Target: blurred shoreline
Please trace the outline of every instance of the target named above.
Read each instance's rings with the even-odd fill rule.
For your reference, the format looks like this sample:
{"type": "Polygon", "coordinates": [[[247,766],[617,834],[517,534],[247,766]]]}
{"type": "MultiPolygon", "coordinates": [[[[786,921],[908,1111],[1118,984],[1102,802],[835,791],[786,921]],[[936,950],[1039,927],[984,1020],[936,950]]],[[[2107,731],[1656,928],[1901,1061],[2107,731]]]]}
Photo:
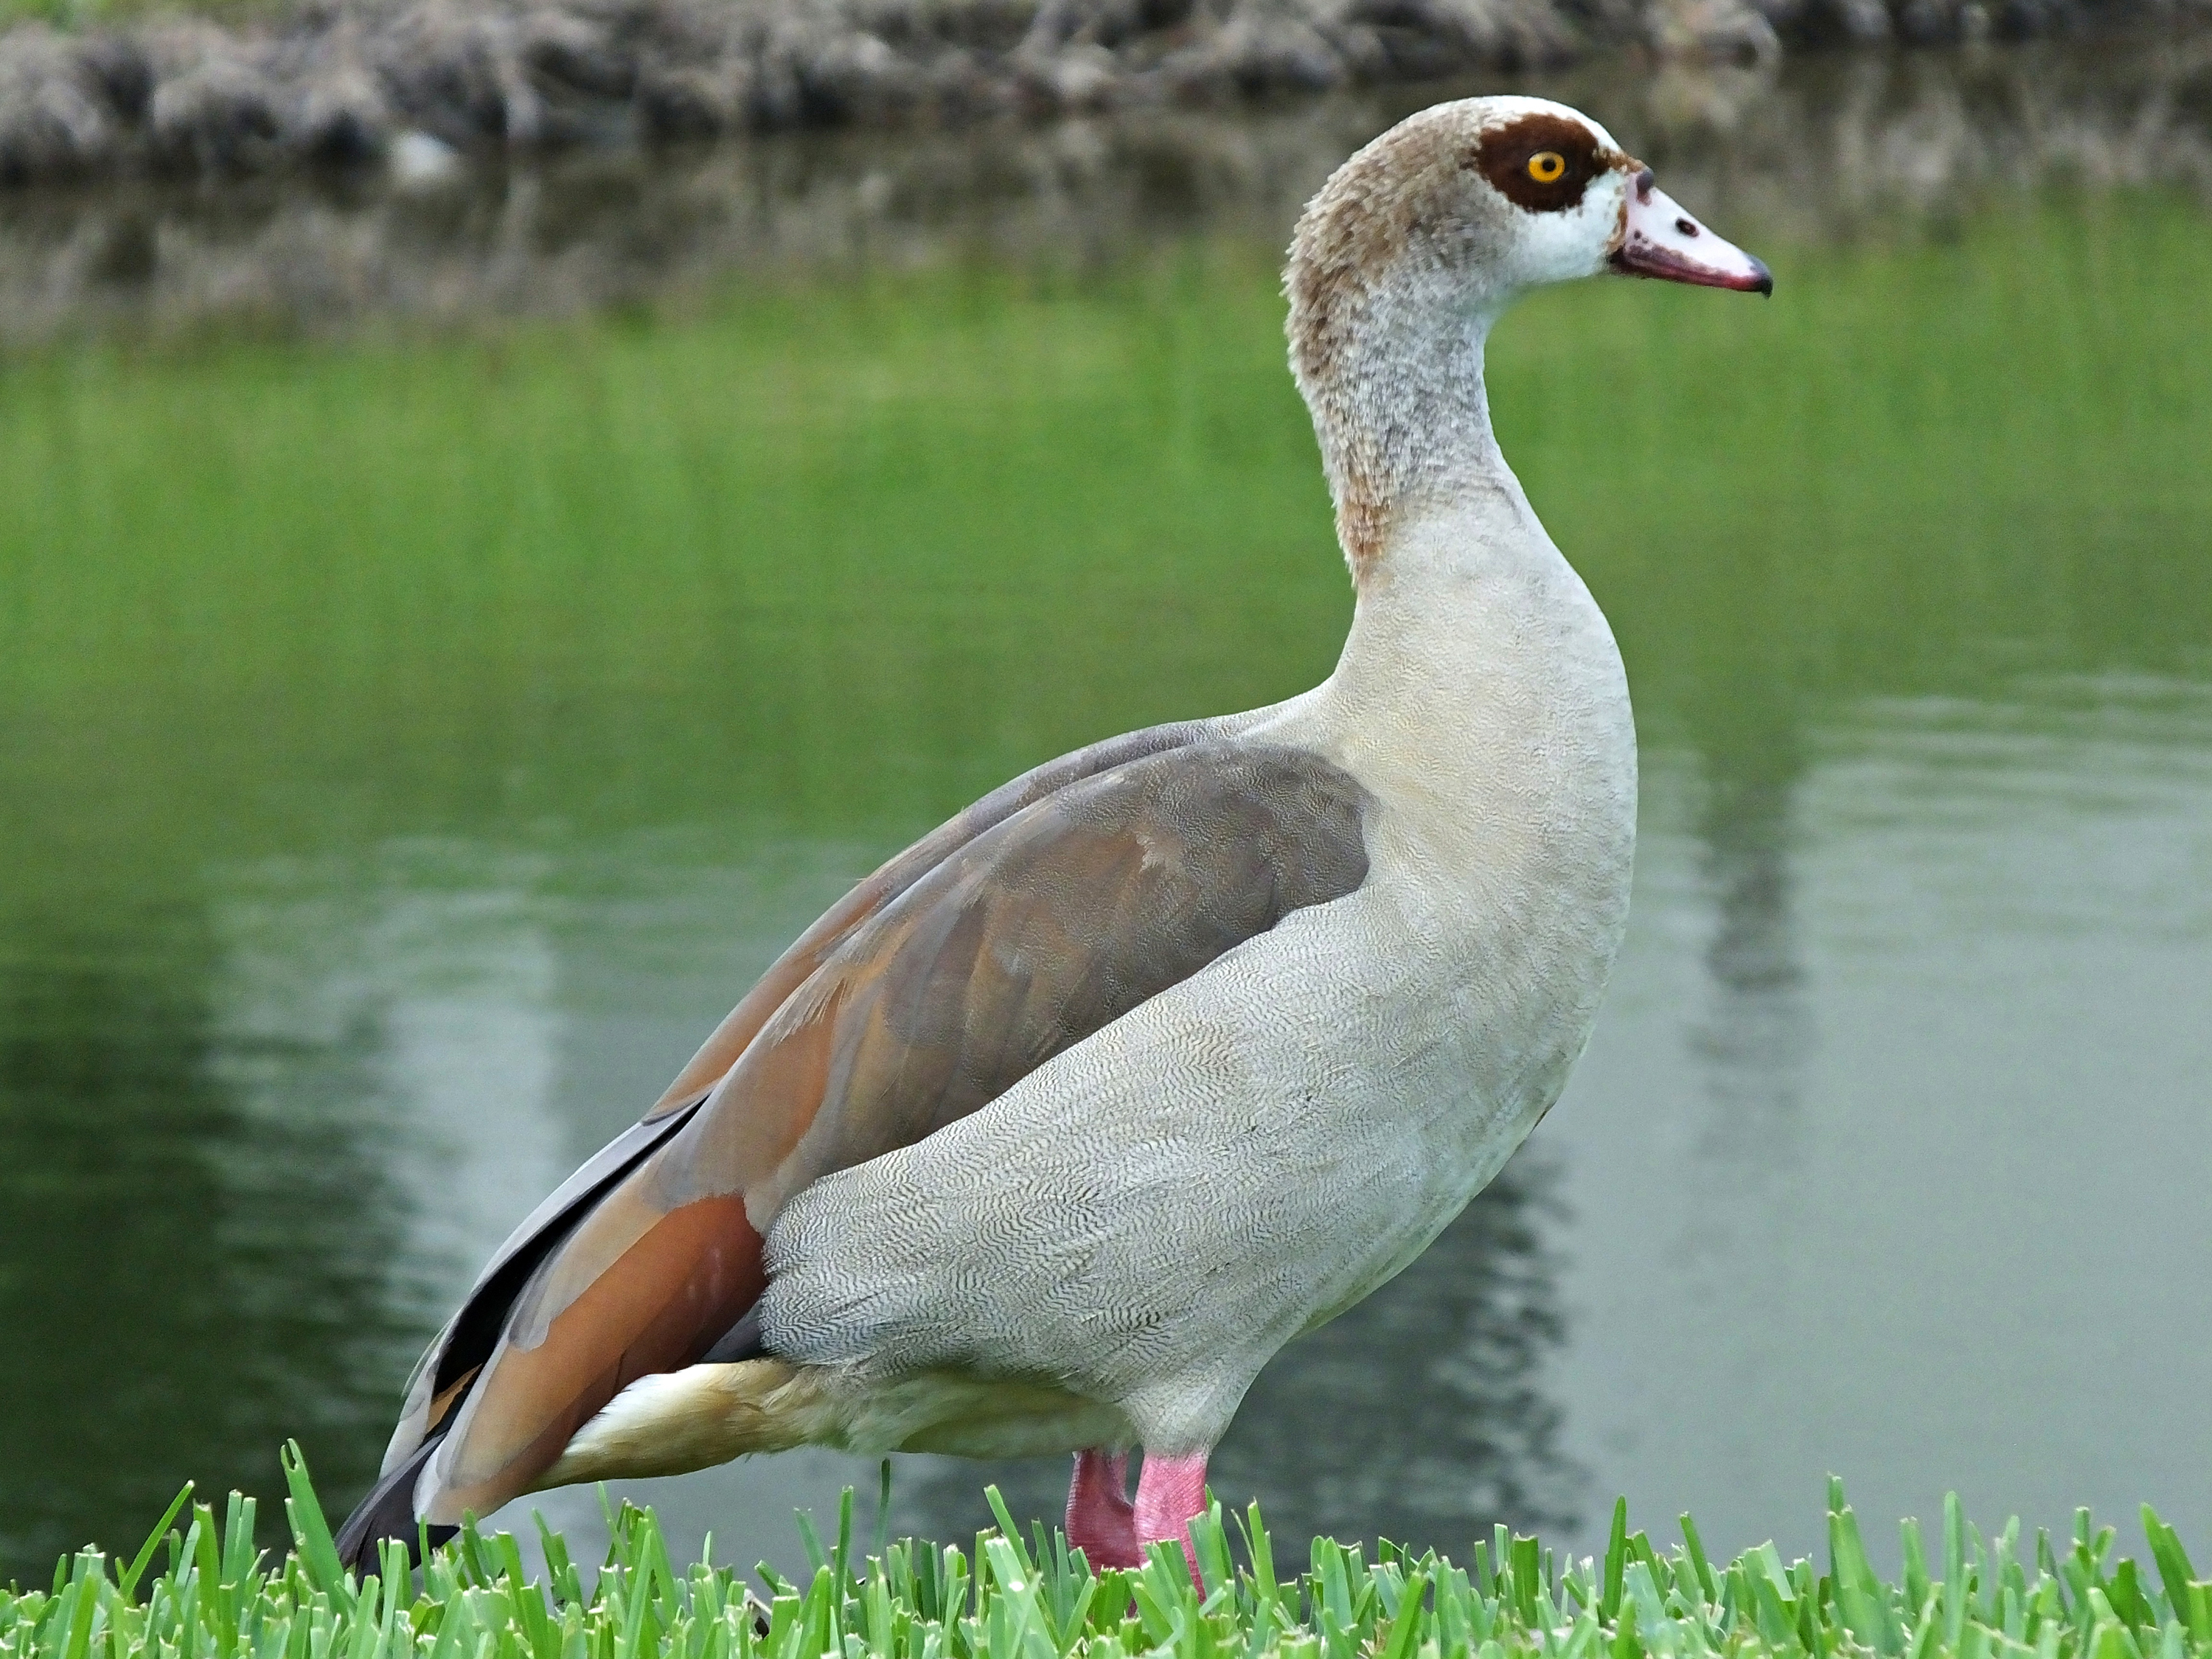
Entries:
{"type": "Polygon", "coordinates": [[[1701,64],[1768,64],[1788,52],[1844,45],[1930,46],[2087,37],[2135,27],[2183,28],[2212,20],[2212,0],[213,0],[132,15],[142,0],[0,0],[0,186],[111,177],[234,178],[333,167],[416,175],[518,157],[780,131],[854,128],[939,131],[1059,115],[1236,108],[1259,100],[1545,68],[1627,52],[1701,64]]]}
{"type": "Polygon", "coordinates": [[[1609,60],[1505,77],[1332,94],[1237,112],[1131,112],[903,133],[794,134],[658,149],[611,147],[411,177],[385,168],[188,184],[131,178],[0,196],[0,344],[19,345],[81,332],[170,335],[229,322],[322,334],[396,321],[438,326],[487,316],[551,316],[710,291],[725,282],[921,267],[956,258],[1018,266],[1096,267],[1192,234],[1279,246],[1300,205],[1343,155],[1403,113],[1439,97],[1510,85],[1577,102],[1661,170],[1671,192],[1708,215],[1799,240],[1846,238],[1891,225],[1940,226],[1987,201],[2054,186],[2179,188],[2212,201],[2212,33],[2184,37],[1816,54],[1746,65],[1609,60]]]}

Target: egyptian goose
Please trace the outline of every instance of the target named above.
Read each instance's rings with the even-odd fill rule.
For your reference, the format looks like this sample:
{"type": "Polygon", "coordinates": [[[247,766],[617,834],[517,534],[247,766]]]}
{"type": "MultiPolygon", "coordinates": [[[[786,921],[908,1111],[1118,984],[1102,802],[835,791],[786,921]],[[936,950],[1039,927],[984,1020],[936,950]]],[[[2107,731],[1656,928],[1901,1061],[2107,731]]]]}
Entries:
{"type": "Polygon", "coordinates": [[[372,1566],[376,1540],[442,1532],[530,1491],[603,1478],[670,1474],[799,1444],[989,1455],[1076,1454],[1066,1531],[1096,1565],[1136,1564],[1148,1542],[1182,1539],[1204,1501],[1206,1461],[1258,1371],[1284,1344],[1359,1301],[1410,1262],[1487,1182],[1558,1096],[1589,1032],[1627,913],[1636,815],[1637,750],[1625,672],[1604,616],[1541,526],[1493,438],[1482,376],[1485,336],[1511,298],[1531,286],[1608,271],[1769,293],[1765,267],[1697,223],[1598,125],[1556,103],[1494,97],[1440,105],[1405,120],[1344,163],[1303,214],[1287,267],[1291,368],[1311,411],[1358,599],[1340,664],[1322,685],[1274,707],[1115,737],[1010,781],[889,862],[809,928],[734,1008],[659,1102],[547,1199],[501,1248],[417,1369],[380,1480],[341,1531],[347,1559],[372,1566]],[[1125,1483],[1130,1449],[1145,1454],[1133,1504],[1125,1483]]]}

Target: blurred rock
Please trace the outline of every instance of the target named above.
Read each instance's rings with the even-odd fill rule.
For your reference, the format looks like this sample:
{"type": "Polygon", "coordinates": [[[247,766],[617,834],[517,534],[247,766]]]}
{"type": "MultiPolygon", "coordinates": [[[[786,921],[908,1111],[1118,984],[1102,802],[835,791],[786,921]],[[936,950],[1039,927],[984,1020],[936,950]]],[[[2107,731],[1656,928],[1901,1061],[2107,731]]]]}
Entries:
{"type": "Polygon", "coordinates": [[[1038,57],[1024,82],[1025,88],[1055,110],[1068,112],[1091,112],[1109,107],[1120,88],[1121,79],[1113,53],[1104,46],[1092,43],[1072,43],[1038,57]]]}
{"type": "Polygon", "coordinates": [[[488,140],[527,145],[540,135],[539,104],[521,64],[514,17],[506,12],[440,0],[417,0],[379,22],[371,47],[377,72],[397,110],[414,125],[459,149],[488,140]]]}
{"type": "Polygon", "coordinates": [[[417,191],[438,186],[459,179],[463,170],[460,156],[451,146],[424,132],[410,131],[400,133],[390,144],[387,155],[389,172],[392,181],[402,189],[417,191]]]}
{"type": "Polygon", "coordinates": [[[158,171],[228,173],[263,170],[283,153],[283,131],[278,109],[289,88],[271,70],[262,43],[232,34],[209,22],[166,22],[146,38],[147,56],[154,69],[153,88],[144,122],[145,154],[158,171]]]}
{"type": "Polygon", "coordinates": [[[335,49],[307,53],[308,61],[295,73],[283,76],[291,93],[283,107],[283,134],[289,151],[311,161],[343,165],[370,161],[384,155],[397,124],[382,79],[368,61],[352,30],[343,30],[335,49]]]}
{"type": "Polygon", "coordinates": [[[16,185],[43,178],[70,178],[100,170],[111,161],[118,137],[114,101],[106,95],[81,41],[59,35],[40,24],[29,24],[0,37],[0,183],[16,185]]]}
{"type": "Polygon", "coordinates": [[[668,142],[714,137],[740,126],[750,106],[754,78],[750,63],[726,60],[705,67],[653,64],[641,70],[635,99],[641,134],[651,140],[668,142]]]}
{"type": "Polygon", "coordinates": [[[1693,58],[1716,63],[1770,61],[1779,55],[1782,45],[1774,24],[1747,0],[1656,0],[1651,9],[1650,45],[1664,58],[1693,58]]]}

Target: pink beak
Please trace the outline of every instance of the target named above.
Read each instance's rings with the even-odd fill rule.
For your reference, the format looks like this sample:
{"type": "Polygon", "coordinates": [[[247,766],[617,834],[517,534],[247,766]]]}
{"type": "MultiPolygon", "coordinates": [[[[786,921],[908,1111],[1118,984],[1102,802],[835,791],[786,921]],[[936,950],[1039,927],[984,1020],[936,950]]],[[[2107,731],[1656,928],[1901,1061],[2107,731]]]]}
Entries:
{"type": "Polygon", "coordinates": [[[1613,269],[1625,275],[1771,295],[1774,281],[1763,262],[1708,231],[1656,186],[1650,168],[1642,168],[1632,181],[1620,246],[1609,256],[1613,269]]]}

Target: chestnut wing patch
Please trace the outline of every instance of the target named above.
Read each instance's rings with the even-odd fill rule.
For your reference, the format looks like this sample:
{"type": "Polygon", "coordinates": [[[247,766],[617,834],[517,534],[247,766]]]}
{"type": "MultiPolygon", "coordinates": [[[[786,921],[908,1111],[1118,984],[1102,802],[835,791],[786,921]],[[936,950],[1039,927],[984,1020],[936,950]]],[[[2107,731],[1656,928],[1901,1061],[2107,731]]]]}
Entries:
{"type": "Polygon", "coordinates": [[[1595,133],[1583,123],[1545,111],[1523,115],[1484,133],[1469,161],[1504,198],[1527,211],[1568,211],[1580,203],[1589,181],[1612,166],[1618,158],[1601,149],[1595,133]]]}
{"type": "Polygon", "coordinates": [[[529,1491],[580,1426],[636,1376],[696,1364],[745,1316],[763,1290],[763,1239],[785,1200],[817,1178],[915,1142],[994,1100],[1040,1065],[1297,910],[1350,894],[1366,878],[1365,792],[1347,773],[1304,750],[1208,738],[1168,749],[1072,782],[977,835],[846,933],[774,1013],[704,1103],[577,1219],[514,1299],[497,1346],[456,1405],[421,1494],[429,1519],[449,1522],[529,1491]]]}

